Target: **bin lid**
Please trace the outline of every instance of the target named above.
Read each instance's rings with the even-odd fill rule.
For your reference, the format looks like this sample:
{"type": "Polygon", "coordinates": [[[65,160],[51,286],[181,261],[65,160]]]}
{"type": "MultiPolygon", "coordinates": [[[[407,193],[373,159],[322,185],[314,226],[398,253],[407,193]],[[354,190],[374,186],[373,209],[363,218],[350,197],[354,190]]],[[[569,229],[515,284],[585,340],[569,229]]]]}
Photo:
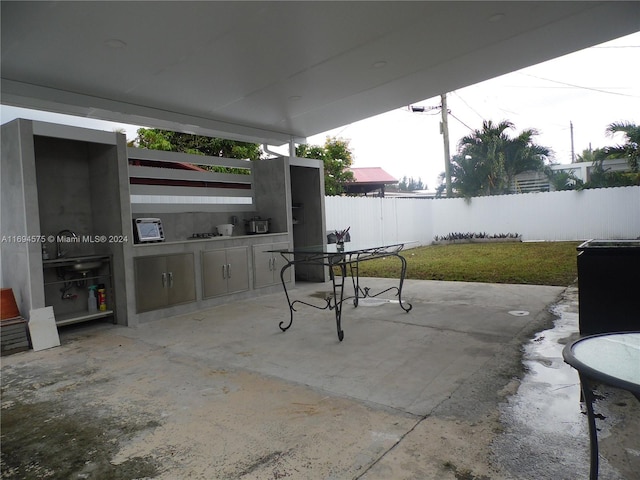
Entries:
{"type": "Polygon", "coordinates": [[[578,251],[589,251],[587,250],[600,251],[608,250],[615,251],[628,250],[634,253],[636,252],[640,253],[640,239],[608,240],[600,240],[592,239],[580,244],[577,248],[578,251]]]}

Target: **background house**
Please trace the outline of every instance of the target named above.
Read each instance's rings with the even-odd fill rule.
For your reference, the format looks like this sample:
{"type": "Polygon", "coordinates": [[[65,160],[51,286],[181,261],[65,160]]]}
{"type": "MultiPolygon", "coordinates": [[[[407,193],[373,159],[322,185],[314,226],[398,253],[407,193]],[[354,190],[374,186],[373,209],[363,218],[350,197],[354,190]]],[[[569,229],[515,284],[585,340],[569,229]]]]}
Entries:
{"type": "Polygon", "coordinates": [[[385,186],[397,184],[398,180],[379,167],[364,167],[362,168],[352,168],[348,169],[354,174],[354,181],[346,184],[345,189],[346,195],[355,195],[374,196],[385,197],[385,186]]]}
{"type": "MultiPolygon", "coordinates": [[[[515,176],[511,189],[511,193],[543,192],[555,190],[548,177],[544,172],[524,172],[515,176]]],[[[552,165],[549,167],[552,172],[566,172],[572,175],[576,179],[585,183],[591,180],[591,173],[595,167],[593,162],[576,162],[578,163],[552,165]]],[[[608,159],[604,161],[603,167],[606,171],[617,172],[626,172],[630,171],[629,164],[625,158],[619,159],[608,159]]]]}

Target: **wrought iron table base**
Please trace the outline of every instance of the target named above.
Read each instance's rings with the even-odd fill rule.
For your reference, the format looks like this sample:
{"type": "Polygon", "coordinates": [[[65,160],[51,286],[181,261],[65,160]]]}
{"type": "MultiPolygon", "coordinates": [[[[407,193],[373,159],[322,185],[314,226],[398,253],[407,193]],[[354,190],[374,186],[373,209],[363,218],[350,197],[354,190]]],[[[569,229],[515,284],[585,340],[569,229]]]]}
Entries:
{"type": "Polygon", "coordinates": [[[397,251],[387,251],[385,246],[352,253],[310,253],[304,252],[305,258],[300,260],[291,259],[286,256],[300,252],[278,251],[288,263],[281,268],[280,277],[290,311],[289,322],[281,321],[278,326],[283,332],[289,329],[293,322],[293,316],[296,311],[295,305],[300,304],[322,310],[333,310],[335,314],[337,333],[339,341],[343,341],[344,335],[341,324],[343,303],[353,298],[353,304],[357,309],[360,299],[377,297],[387,292],[395,290],[401,308],[408,313],[412,308],[411,304],[402,300],[402,290],[407,268],[406,259],[398,253],[402,249],[402,245],[396,245],[397,251]],[[285,278],[285,272],[294,265],[299,263],[329,266],[329,273],[332,284],[332,293],[325,298],[325,305],[320,306],[300,300],[292,300],[287,289],[285,278]],[[375,294],[371,294],[371,289],[360,286],[359,267],[360,262],[384,256],[395,256],[401,261],[401,268],[399,286],[390,287],[375,294]],[[351,278],[355,295],[345,297],[344,292],[348,274],[351,278]],[[339,275],[335,273],[334,268],[339,269],[339,275]]]}

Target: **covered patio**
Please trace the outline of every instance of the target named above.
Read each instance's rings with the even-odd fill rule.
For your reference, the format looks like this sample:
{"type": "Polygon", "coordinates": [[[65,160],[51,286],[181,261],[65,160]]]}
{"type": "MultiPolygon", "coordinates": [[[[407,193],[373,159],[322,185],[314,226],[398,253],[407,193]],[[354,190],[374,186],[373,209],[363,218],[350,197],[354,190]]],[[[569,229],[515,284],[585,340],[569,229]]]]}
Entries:
{"type": "MultiPolygon", "coordinates": [[[[518,433],[518,426],[509,421],[523,374],[522,344],[543,344],[544,334],[531,343],[534,333],[552,327],[560,307],[570,315],[552,337],[557,348],[577,333],[575,290],[554,287],[426,281],[408,281],[403,292],[414,308],[407,315],[393,303],[367,302],[343,310],[344,342],[337,340],[332,312],[301,307],[290,330],[284,333],[277,326],[289,313],[282,292],[133,328],[96,323],[62,329],[60,348],[15,354],[3,360],[3,458],[19,464],[2,464],[8,478],[52,478],[341,479],[580,478],[588,475],[588,443],[585,423],[578,409],[578,376],[554,353],[536,350],[534,364],[559,372],[559,387],[545,375],[527,404],[528,416],[518,416],[533,429],[538,422],[543,430],[518,433]],[[557,423],[551,416],[559,401],[570,404],[557,423]]],[[[602,479],[630,478],[624,473],[638,470],[638,458],[628,453],[637,447],[637,402],[608,396],[605,406],[618,409],[603,423],[611,436],[603,442],[602,479]]],[[[323,284],[299,284],[293,295],[315,303],[327,294],[323,284]]],[[[366,279],[372,287],[385,285],[386,279],[366,279]]]]}
{"type": "MultiPolygon", "coordinates": [[[[285,334],[277,326],[290,315],[282,292],[251,296],[207,309],[129,327],[97,322],[60,328],[61,347],[13,354],[2,361],[2,477],[9,479],[214,479],[532,479],[585,478],[588,474],[588,436],[578,406],[578,379],[557,353],[537,352],[529,363],[568,373],[560,386],[538,390],[517,416],[514,398],[524,374],[522,345],[528,345],[535,334],[553,326],[553,305],[577,312],[575,297],[558,287],[407,281],[402,294],[414,305],[408,314],[386,301],[345,308],[343,314],[344,342],[337,340],[332,312],[302,308],[285,334]],[[558,411],[557,421],[545,421],[548,409],[558,397],[571,402],[572,409],[558,411]],[[517,430],[514,418],[527,419],[527,431],[517,430]]],[[[635,2],[402,2],[330,2],[2,2],[2,104],[290,148],[289,154],[309,136],[625,35],[638,30],[640,13],[635,2]]],[[[601,479],[630,478],[639,471],[637,403],[606,393],[608,437],[602,443],[601,479]]],[[[297,283],[296,294],[321,303],[328,285],[297,283]]],[[[577,319],[573,316],[554,344],[556,348],[577,334],[577,319]]],[[[14,270],[2,268],[2,286],[11,286],[14,270]]],[[[40,234],[37,220],[22,234],[40,234]]]]}

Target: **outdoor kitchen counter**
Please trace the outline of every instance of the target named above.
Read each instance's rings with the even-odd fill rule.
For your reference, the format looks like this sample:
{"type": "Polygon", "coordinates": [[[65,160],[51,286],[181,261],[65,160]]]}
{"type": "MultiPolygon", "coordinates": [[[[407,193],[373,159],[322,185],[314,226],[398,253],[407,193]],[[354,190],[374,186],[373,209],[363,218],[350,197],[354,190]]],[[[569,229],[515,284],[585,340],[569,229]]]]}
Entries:
{"type": "MultiPolygon", "coordinates": [[[[135,244],[133,248],[148,248],[156,246],[169,245],[176,245],[209,242],[215,242],[228,241],[252,239],[257,239],[269,237],[276,237],[289,235],[287,232],[279,232],[277,233],[271,232],[264,234],[249,234],[243,235],[221,236],[215,236],[204,238],[188,238],[177,240],[158,242],[154,242],[135,244]]],[[[264,242],[255,242],[259,244],[264,242]]]]}
{"type": "Polygon", "coordinates": [[[160,242],[133,245],[132,256],[136,257],[150,255],[159,255],[175,253],[194,252],[205,250],[221,249],[229,247],[242,246],[250,247],[254,245],[265,244],[288,241],[290,235],[286,233],[275,233],[229,236],[219,236],[207,238],[199,238],[160,242]]]}
{"type": "Polygon", "coordinates": [[[256,252],[273,248],[277,245],[290,245],[289,233],[270,233],[266,234],[244,235],[129,245],[127,252],[130,260],[126,262],[126,269],[132,294],[127,304],[127,325],[135,325],[175,315],[180,315],[230,302],[242,301],[256,295],[256,290],[260,290],[261,294],[275,292],[280,287],[277,278],[270,282],[258,282],[262,259],[256,252]],[[233,285],[229,280],[229,270],[233,271],[233,285]],[[221,268],[227,268],[220,276],[221,268]]]}

